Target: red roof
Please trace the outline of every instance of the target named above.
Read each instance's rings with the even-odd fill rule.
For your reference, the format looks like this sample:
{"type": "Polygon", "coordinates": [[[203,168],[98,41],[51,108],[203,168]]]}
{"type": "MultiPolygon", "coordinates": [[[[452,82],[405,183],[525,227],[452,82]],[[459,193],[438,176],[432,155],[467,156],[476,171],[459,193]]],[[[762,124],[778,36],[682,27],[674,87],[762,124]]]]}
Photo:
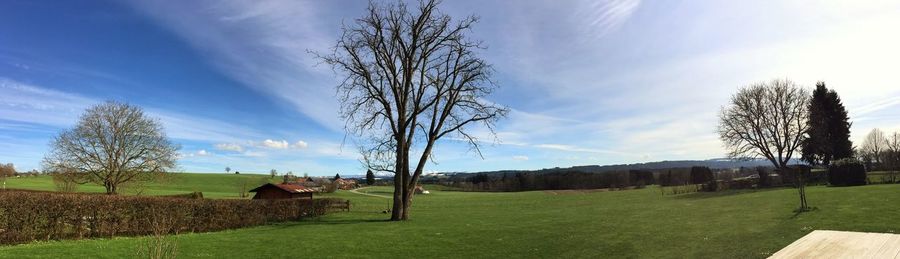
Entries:
{"type": "Polygon", "coordinates": [[[277,184],[267,183],[267,184],[260,186],[249,191],[252,192],[256,192],[260,189],[270,185],[291,193],[299,193],[316,192],[316,190],[308,188],[304,186],[292,184],[277,184]]]}

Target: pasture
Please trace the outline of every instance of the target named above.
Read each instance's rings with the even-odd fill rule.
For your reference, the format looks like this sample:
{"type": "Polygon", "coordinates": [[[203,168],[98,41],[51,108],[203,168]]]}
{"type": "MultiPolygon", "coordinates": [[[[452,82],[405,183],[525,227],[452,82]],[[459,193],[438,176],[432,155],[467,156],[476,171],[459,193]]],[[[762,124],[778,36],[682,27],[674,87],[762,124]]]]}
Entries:
{"type": "MultiPolygon", "coordinates": [[[[244,183],[248,185],[248,190],[267,182],[282,182],[282,177],[273,178],[268,175],[252,174],[225,174],[203,173],[173,173],[158,181],[141,184],[133,184],[129,183],[122,187],[121,192],[126,195],[134,195],[140,193],[146,195],[164,195],[181,194],[199,191],[207,198],[239,198],[239,193],[244,183]]],[[[46,175],[11,178],[6,179],[6,188],[52,191],[56,191],[52,178],[46,175]]],[[[83,184],[78,187],[78,192],[93,192],[100,193],[105,192],[103,186],[95,184],[83,184]]]]}
{"type": "MultiPolygon", "coordinates": [[[[210,233],[176,235],[179,258],[274,258],[291,256],[316,257],[380,257],[456,258],[463,257],[587,258],[608,257],[680,258],[764,258],[815,229],[894,233],[900,231],[900,207],[895,205],[900,199],[900,185],[872,185],[858,187],[811,187],[807,189],[810,205],[818,209],[807,213],[793,214],[798,202],[796,189],[778,189],[664,195],[654,186],[636,190],[604,192],[586,191],[542,191],[507,193],[485,193],[444,191],[432,186],[432,194],[416,196],[409,222],[386,222],[387,215],[380,213],[390,205],[388,199],[342,191],[324,196],[350,199],[354,205],[352,211],[329,214],[318,219],[210,233]]],[[[40,242],[22,245],[0,247],[0,258],[50,258],[83,257],[116,258],[135,256],[133,250],[148,238],[117,238],[89,240],[40,242]]],[[[197,191],[214,192],[214,186],[203,186],[215,178],[226,178],[234,175],[186,175],[197,187],[182,182],[150,189],[150,193],[197,191]]],[[[374,187],[360,191],[383,195],[390,193],[390,187],[374,187]]],[[[9,180],[7,185],[25,187],[25,183],[9,180]]],[[[229,198],[228,190],[220,189],[221,197],[229,198]]]]}

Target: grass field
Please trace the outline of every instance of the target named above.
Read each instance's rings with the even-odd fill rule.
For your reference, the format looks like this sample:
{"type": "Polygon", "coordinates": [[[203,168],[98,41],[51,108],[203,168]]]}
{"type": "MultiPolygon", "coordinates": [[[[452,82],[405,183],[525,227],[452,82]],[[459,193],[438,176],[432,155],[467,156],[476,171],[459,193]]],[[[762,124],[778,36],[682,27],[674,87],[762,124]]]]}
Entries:
{"type": "MultiPolygon", "coordinates": [[[[238,198],[243,183],[247,183],[250,189],[269,181],[276,182],[281,181],[280,177],[271,178],[269,175],[249,174],[174,173],[161,180],[141,185],[126,185],[121,188],[122,194],[135,194],[139,192],[148,195],[163,195],[180,194],[198,191],[203,193],[206,198],[238,198]]],[[[41,176],[33,177],[7,178],[5,188],[12,188],[54,191],[55,187],[50,176],[41,176]]],[[[78,192],[105,192],[104,186],[93,184],[85,184],[78,187],[78,192]]]]}
{"type": "MultiPolygon", "coordinates": [[[[816,210],[798,215],[792,212],[799,201],[794,189],[688,194],[662,197],[656,187],[638,190],[607,192],[572,191],[503,193],[482,193],[438,191],[416,197],[410,222],[385,222],[387,215],[379,213],[389,206],[388,199],[341,191],[330,196],[350,199],[354,205],[353,211],[330,214],[320,219],[211,233],[185,234],[176,236],[179,257],[191,258],[370,257],[405,257],[428,258],[442,257],[563,258],[631,257],[676,258],[763,258],[813,230],[820,229],[894,233],[900,230],[900,185],[873,185],[858,187],[808,187],[809,202],[816,210]]],[[[23,245],[0,247],[0,258],[59,258],[82,257],[118,258],[134,256],[133,250],[146,238],[118,238],[114,239],[42,242],[23,245]]],[[[361,192],[389,194],[389,187],[374,187],[361,192]]],[[[172,186],[171,191],[190,190],[172,186]]],[[[206,176],[192,176],[187,177],[199,180],[206,176]]],[[[229,193],[222,189],[223,197],[229,193]]]]}
{"type": "Polygon", "coordinates": [[[868,181],[871,183],[895,183],[900,180],[900,172],[896,171],[874,171],[872,172],[868,172],[867,175],[868,181]]]}

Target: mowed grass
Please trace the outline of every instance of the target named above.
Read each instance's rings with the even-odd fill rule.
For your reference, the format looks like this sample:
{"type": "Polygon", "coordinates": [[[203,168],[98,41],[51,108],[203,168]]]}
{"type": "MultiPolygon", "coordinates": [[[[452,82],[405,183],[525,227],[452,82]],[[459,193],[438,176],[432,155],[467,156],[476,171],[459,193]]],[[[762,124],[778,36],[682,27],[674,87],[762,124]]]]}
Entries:
{"type": "MultiPolygon", "coordinates": [[[[159,180],[138,185],[129,183],[120,187],[120,193],[128,195],[134,195],[139,193],[143,195],[167,195],[188,193],[197,191],[203,192],[205,198],[239,198],[239,192],[245,182],[248,190],[267,182],[280,182],[282,178],[256,174],[225,174],[203,173],[172,173],[159,180]]],[[[51,191],[57,190],[51,177],[43,175],[35,177],[29,177],[7,178],[5,188],[11,188],[51,191]]],[[[94,184],[83,184],[78,187],[77,192],[105,192],[104,186],[94,184]]]]}
{"type": "MultiPolygon", "coordinates": [[[[416,197],[410,222],[386,222],[387,215],[380,213],[390,205],[388,199],[361,195],[342,191],[327,196],[351,199],[354,206],[351,212],[334,213],[317,219],[212,233],[184,234],[176,236],[179,258],[283,258],[287,257],[388,258],[600,258],[611,257],[675,258],[764,258],[813,230],[820,229],[893,233],[900,230],[900,185],[873,185],[857,187],[808,187],[809,202],[817,210],[797,215],[792,212],[798,202],[796,191],[792,189],[689,194],[663,197],[656,187],[639,190],[607,192],[558,191],[554,192],[485,193],[438,191],[416,197]]],[[[15,246],[0,247],[0,258],[79,258],[83,257],[118,258],[135,256],[134,250],[147,238],[117,238],[111,239],[42,242],[15,246]]],[[[372,187],[368,193],[390,194],[390,187],[372,187]]]]}

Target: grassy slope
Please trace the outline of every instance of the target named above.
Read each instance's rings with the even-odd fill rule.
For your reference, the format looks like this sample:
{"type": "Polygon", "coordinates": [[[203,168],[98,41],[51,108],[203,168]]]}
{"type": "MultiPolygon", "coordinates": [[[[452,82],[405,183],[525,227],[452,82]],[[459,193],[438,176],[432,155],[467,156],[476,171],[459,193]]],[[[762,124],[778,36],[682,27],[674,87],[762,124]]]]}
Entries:
{"type": "MultiPolygon", "coordinates": [[[[133,194],[142,189],[144,194],[151,195],[159,195],[180,194],[197,191],[203,192],[205,198],[237,198],[242,183],[247,182],[250,189],[268,181],[280,181],[281,177],[271,178],[267,175],[247,174],[236,175],[232,174],[209,174],[187,173],[173,173],[163,180],[146,184],[140,187],[125,185],[122,190],[126,194],[133,194]]],[[[51,177],[47,176],[8,178],[6,182],[6,188],[15,188],[54,191],[55,189],[51,177]]],[[[78,192],[106,192],[102,186],[94,184],[86,184],[78,187],[78,192]]]]}
{"type": "MultiPolygon", "coordinates": [[[[388,199],[341,192],[332,195],[351,199],[355,205],[351,213],[337,213],[314,220],[211,233],[177,235],[180,257],[276,258],[297,255],[316,257],[501,257],[505,258],[528,257],[657,257],[686,258],[765,257],[814,229],[890,232],[900,231],[900,205],[900,184],[842,188],[812,187],[808,189],[809,202],[819,210],[795,216],[792,211],[798,201],[794,189],[661,196],[656,188],[630,191],[582,193],[578,192],[473,193],[436,191],[429,195],[416,197],[410,222],[383,222],[387,216],[379,212],[388,206],[388,199]]],[[[55,241],[0,248],[0,257],[97,257],[116,258],[134,255],[133,249],[146,239],[140,238],[119,238],[110,240],[55,241]]],[[[388,193],[387,187],[377,187],[369,192],[388,193]]]]}

